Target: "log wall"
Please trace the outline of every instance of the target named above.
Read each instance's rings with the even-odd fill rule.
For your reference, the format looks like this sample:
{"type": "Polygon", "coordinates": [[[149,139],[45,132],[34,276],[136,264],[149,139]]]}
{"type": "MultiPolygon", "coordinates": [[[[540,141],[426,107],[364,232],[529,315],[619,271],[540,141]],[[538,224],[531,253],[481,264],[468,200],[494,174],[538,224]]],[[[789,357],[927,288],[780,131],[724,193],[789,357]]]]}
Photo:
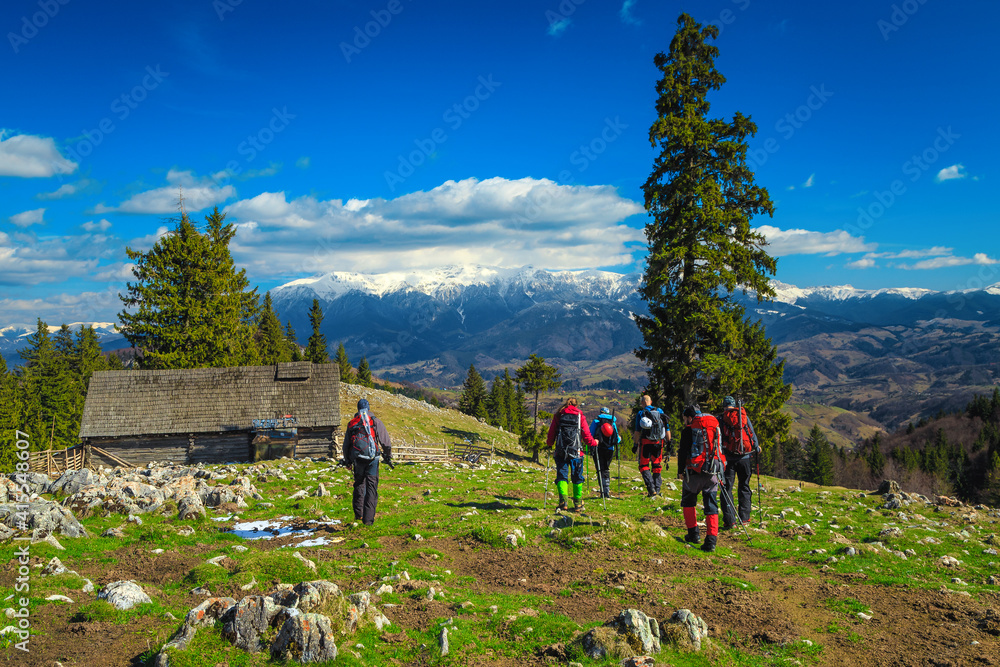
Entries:
{"type": "Polygon", "coordinates": [[[337,448],[334,444],[336,431],[335,426],[320,428],[298,428],[298,443],[296,449],[296,458],[309,457],[338,457],[337,448]]]}
{"type": "Polygon", "coordinates": [[[189,464],[205,463],[210,464],[236,462],[245,462],[250,460],[250,452],[251,434],[245,430],[224,433],[208,434],[194,434],[188,460],[189,464]]]}
{"type": "MultiPolygon", "coordinates": [[[[187,462],[188,450],[188,436],[151,436],[138,438],[87,438],[87,444],[100,448],[136,467],[142,467],[153,461],[183,464],[187,462]]],[[[119,464],[94,451],[91,456],[90,467],[101,465],[114,468],[119,464]]]]}

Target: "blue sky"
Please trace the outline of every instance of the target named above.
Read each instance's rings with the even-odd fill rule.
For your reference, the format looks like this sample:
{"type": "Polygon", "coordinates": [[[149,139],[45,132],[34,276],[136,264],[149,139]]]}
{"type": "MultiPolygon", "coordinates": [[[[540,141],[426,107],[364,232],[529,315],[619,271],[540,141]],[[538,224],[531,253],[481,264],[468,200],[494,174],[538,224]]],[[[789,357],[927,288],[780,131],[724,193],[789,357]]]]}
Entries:
{"type": "Polygon", "coordinates": [[[0,13],[0,323],[113,321],[129,269],[124,247],[148,248],[176,216],[178,189],[196,221],[217,204],[239,226],[233,255],[263,290],[316,272],[412,270],[453,263],[640,271],[644,256],[642,191],[655,154],[648,141],[657,75],[652,56],[668,49],[681,10],[720,26],[718,68],[728,81],[713,97],[713,117],[743,111],[759,125],[749,153],[758,178],[776,204],[775,216],[756,219],[778,259],[777,280],[801,286],[850,283],[859,288],[917,287],[952,291],[1000,282],[995,186],[998,47],[993,32],[1000,6],[986,0],[813,3],[753,0],[654,1],[650,0],[448,3],[394,0],[283,3],[224,0],[86,3],[81,0],[7,0],[0,13]]]}

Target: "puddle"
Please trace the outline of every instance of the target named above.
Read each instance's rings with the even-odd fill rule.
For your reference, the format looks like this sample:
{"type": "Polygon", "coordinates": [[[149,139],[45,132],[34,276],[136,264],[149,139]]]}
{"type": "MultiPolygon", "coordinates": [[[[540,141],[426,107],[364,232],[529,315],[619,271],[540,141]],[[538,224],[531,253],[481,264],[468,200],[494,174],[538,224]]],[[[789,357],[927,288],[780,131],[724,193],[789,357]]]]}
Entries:
{"type": "MultiPolygon", "coordinates": [[[[270,539],[296,535],[308,536],[322,526],[341,524],[341,520],[331,520],[322,524],[313,519],[304,523],[292,516],[282,516],[274,519],[236,523],[228,532],[247,540],[270,539]]],[[[330,538],[318,537],[311,539],[307,539],[302,543],[293,546],[319,546],[339,542],[343,538],[330,538]]]]}

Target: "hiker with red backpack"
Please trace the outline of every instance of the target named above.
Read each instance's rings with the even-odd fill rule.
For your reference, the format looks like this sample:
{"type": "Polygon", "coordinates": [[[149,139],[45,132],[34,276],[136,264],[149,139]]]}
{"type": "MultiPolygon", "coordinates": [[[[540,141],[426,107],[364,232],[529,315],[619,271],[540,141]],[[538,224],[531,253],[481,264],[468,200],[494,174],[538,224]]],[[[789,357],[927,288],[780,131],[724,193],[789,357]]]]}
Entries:
{"type": "Polygon", "coordinates": [[[602,498],[611,499],[610,484],[610,463],[614,459],[616,448],[621,444],[621,438],[617,428],[616,417],[604,406],[598,417],[591,422],[590,433],[599,445],[592,450],[598,475],[602,498]]]}
{"type": "Polygon", "coordinates": [[[701,540],[695,507],[699,492],[703,498],[706,529],[706,538],[700,549],[710,553],[716,549],[719,526],[717,494],[720,480],[724,477],[725,459],[721,444],[721,433],[718,420],[710,414],[703,414],[698,405],[688,405],[683,412],[684,427],[677,459],[679,479],[683,479],[681,505],[687,533],[684,541],[695,544],[701,540]]]}
{"type": "Polygon", "coordinates": [[[738,499],[738,518],[741,524],[749,523],[752,512],[752,496],[751,483],[752,471],[751,460],[753,453],[760,451],[760,446],[751,421],[742,405],[738,406],[733,397],[727,395],[723,401],[723,412],[721,419],[722,444],[727,461],[723,488],[723,530],[730,530],[734,525],[737,513],[732,492],[734,480],[738,479],[737,495],[738,499]]]}
{"type": "Polygon", "coordinates": [[[382,457],[391,468],[391,444],[389,435],[382,421],[370,413],[370,405],[367,399],[361,398],[357,404],[357,412],[347,426],[343,447],[343,458],[346,463],[353,466],[354,477],[353,496],[353,510],[356,521],[361,520],[365,526],[373,525],[378,502],[379,464],[382,457]]]}
{"type": "Polygon", "coordinates": [[[584,460],[583,444],[595,449],[597,444],[590,432],[586,417],[579,408],[577,398],[571,397],[555,412],[547,434],[547,447],[555,446],[553,456],[557,471],[556,484],[559,496],[558,510],[564,511],[568,509],[567,498],[570,479],[573,485],[572,493],[574,502],[574,511],[578,512],[583,511],[584,460]]]}
{"type": "MultiPolygon", "coordinates": [[[[660,408],[653,406],[651,396],[643,395],[641,399],[641,407],[634,420],[632,453],[639,453],[639,469],[647,490],[647,499],[660,494],[662,481],[661,474],[663,468],[665,448],[669,449],[671,442],[670,426],[666,416],[660,408]]],[[[666,455],[666,467],[669,468],[669,450],[666,455]]]]}

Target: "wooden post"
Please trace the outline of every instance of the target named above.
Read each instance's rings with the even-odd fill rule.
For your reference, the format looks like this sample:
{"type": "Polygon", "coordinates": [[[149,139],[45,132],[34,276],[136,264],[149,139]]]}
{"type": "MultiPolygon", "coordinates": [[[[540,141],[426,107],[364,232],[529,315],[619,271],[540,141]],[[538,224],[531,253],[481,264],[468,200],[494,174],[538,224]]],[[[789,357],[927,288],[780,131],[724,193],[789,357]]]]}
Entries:
{"type": "Polygon", "coordinates": [[[52,450],[53,446],[54,434],[54,430],[55,414],[53,414],[50,435],[50,444],[48,450],[52,450]]]}

